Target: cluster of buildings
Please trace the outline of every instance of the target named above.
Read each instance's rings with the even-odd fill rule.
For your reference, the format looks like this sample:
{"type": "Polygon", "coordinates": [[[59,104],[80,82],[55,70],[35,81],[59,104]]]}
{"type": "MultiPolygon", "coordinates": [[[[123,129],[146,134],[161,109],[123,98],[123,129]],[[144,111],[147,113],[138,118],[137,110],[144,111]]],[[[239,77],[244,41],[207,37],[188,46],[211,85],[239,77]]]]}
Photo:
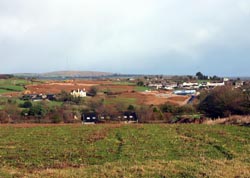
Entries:
{"type": "Polygon", "coordinates": [[[185,82],[181,83],[173,82],[166,82],[148,83],[147,85],[148,87],[153,88],[158,90],[159,89],[169,90],[184,89],[188,90],[205,89],[203,88],[208,89],[229,85],[233,86],[236,88],[238,88],[244,85],[245,82],[243,81],[230,81],[229,79],[225,78],[224,77],[223,81],[215,82],[210,82],[212,81],[197,83],[199,82],[185,82]]]}
{"type": "Polygon", "coordinates": [[[52,101],[56,100],[56,95],[54,94],[27,94],[23,95],[21,99],[24,100],[39,101],[48,100],[52,101]]]}
{"type": "Polygon", "coordinates": [[[227,86],[231,86],[235,88],[239,88],[246,85],[249,85],[250,83],[244,82],[246,81],[236,80],[230,80],[227,78],[222,79],[224,80],[218,81],[212,81],[212,80],[204,82],[200,82],[198,83],[197,81],[193,82],[179,82],[163,81],[165,80],[159,81],[153,81],[149,82],[146,86],[147,86],[150,88],[158,90],[160,89],[165,90],[172,91],[173,94],[180,95],[199,95],[199,94],[198,90],[203,89],[212,89],[218,87],[227,86]]]}
{"type": "Polygon", "coordinates": [[[85,89],[79,89],[77,90],[72,90],[70,94],[74,97],[87,97],[87,93],[85,89]]]}
{"type": "MultiPolygon", "coordinates": [[[[52,101],[56,100],[56,95],[54,94],[27,94],[23,95],[21,99],[23,100],[38,101],[48,100],[52,101]]],[[[87,91],[86,93],[85,89],[79,89],[75,90],[72,90],[70,93],[71,96],[75,97],[79,97],[84,98],[82,97],[87,97],[87,91]]]]}

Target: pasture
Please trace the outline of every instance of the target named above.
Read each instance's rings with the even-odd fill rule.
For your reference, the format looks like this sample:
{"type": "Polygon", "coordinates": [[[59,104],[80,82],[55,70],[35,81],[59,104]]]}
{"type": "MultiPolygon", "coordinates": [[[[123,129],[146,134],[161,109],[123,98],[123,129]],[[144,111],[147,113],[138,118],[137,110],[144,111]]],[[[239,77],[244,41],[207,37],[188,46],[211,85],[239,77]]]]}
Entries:
{"type": "Polygon", "coordinates": [[[40,125],[25,124],[21,125],[0,125],[0,177],[95,177],[201,177],[250,177],[250,140],[249,138],[250,128],[246,127],[213,125],[215,126],[189,124],[191,125],[159,125],[155,124],[141,125],[122,125],[118,124],[110,125],[82,125],[78,124],[70,125],[40,125]]]}

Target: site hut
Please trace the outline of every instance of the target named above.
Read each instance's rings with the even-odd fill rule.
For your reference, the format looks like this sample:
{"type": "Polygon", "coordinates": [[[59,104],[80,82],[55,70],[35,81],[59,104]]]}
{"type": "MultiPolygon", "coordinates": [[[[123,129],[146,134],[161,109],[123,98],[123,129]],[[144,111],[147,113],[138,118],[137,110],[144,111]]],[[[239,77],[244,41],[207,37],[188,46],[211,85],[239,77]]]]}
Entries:
{"type": "Polygon", "coordinates": [[[44,96],[41,94],[37,95],[35,95],[35,96],[30,99],[35,102],[44,100],[44,96]]]}
{"type": "Polygon", "coordinates": [[[136,113],[134,112],[126,111],[128,112],[124,112],[123,115],[123,119],[125,122],[126,123],[133,123],[138,122],[138,119],[136,113]]]}
{"type": "Polygon", "coordinates": [[[98,117],[100,122],[108,121],[113,119],[114,118],[110,115],[106,114],[100,114],[99,117],[98,117]]]}
{"type": "Polygon", "coordinates": [[[93,113],[95,112],[91,113],[86,113],[82,114],[82,123],[85,124],[94,124],[98,122],[98,117],[97,113],[93,113]]]}
{"type": "Polygon", "coordinates": [[[51,101],[57,100],[56,99],[56,95],[54,94],[47,94],[47,99],[51,101]]]}
{"type": "Polygon", "coordinates": [[[32,100],[32,98],[34,98],[38,95],[32,94],[26,94],[24,95],[23,95],[21,99],[24,100],[32,100]]]}

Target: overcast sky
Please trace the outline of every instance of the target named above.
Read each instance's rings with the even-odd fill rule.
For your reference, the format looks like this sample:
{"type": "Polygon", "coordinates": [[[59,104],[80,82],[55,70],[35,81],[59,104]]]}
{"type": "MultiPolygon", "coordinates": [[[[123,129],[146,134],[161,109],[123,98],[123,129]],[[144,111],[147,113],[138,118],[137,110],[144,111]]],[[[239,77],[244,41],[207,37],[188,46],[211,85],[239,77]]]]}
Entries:
{"type": "Polygon", "coordinates": [[[195,74],[198,70],[208,75],[233,76],[250,76],[250,0],[0,0],[0,73],[37,72],[45,72],[63,70],[88,70],[125,73],[158,74],[195,74]]]}

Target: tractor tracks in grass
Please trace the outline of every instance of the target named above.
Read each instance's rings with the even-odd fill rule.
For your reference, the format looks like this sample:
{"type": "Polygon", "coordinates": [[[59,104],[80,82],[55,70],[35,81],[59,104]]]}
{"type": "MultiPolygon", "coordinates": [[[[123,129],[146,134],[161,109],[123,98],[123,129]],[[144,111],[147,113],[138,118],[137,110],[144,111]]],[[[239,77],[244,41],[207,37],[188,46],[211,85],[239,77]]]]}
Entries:
{"type": "Polygon", "coordinates": [[[228,160],[232,160],[234,157],[235,156],[231,153],[229,153],[231,152],[227,150],[222,146],[215,144],[211,144],[211,146],[212,146],[218,151],[222,154],[223,154],[226,159],[228,160]]]}
{"type": "Polygon", "coordinates": [[[124,143],[124,139],[123,141],[122,134],[119,132],[117,132],[115,136],[118,142],[118,145],[116,154],[116,158],[119,159],[120,159],[122,154],[124,143]]]}
{"type": "Polygon", "coordinates": [[[228,160],[233,160],[235,156],[230,151],[225,148],[225,146],[219,144],[218,141],[219,140],[214,139],[216,138],[206,137],[202,134],[198,135],[199,134],[195,135],[191,134],[192,132],[190,131],[189,133],[186,129],[185,131],[181,130],[177,127],[176,130],[176,132],[183,141],[194,142],[199,142],[211,147],[218,151],[221,155],[228,160]]]}
{"type": "Polygon", "coordinates": [[[109,134],[111,130],[117,128],[121,127],[121,125],[120,124],[108,125],[109,124],[105,125],[104,126],[102,129],[96,131],[89,135],[87,139],[88,143],[92,143],[105,139],[107,137],[108,137],[109,134]]]}

